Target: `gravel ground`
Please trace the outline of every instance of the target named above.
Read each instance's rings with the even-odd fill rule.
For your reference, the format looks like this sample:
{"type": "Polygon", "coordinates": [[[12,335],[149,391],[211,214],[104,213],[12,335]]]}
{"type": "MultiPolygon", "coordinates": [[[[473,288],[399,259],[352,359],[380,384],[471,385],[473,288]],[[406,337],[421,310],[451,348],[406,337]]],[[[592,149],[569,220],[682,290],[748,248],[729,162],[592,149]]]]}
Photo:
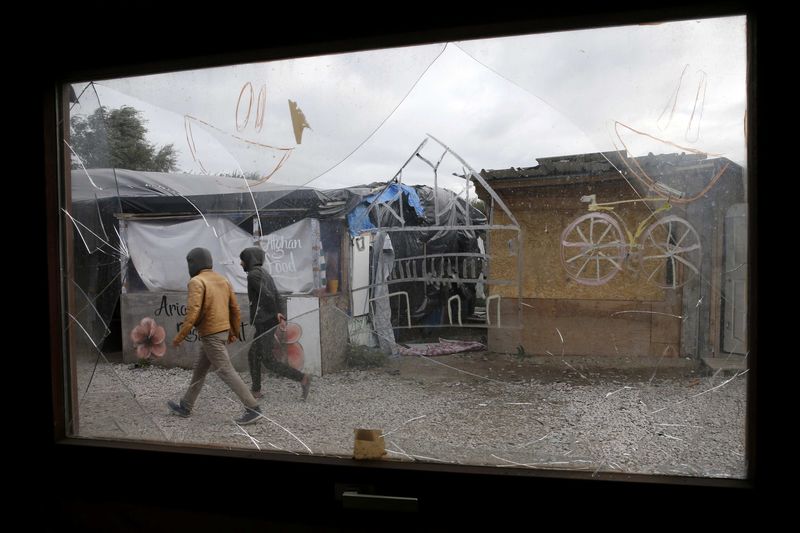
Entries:
{"type": "Polygon", "coordinates": [[[746,474],[744,451],[747,374],[705,375],[694,363],[679,359],[643,360],[536,357],[522,358],[481,352],[432,358],[406,357],[385,367],[332,374],[314,380],[308,402],[301,401],[299,383],[267,375],[262,386],[265,420],[241,429],[232,421],[243,413],[241,403],[216,376],[210,376],[190,418],[184,419],[170,414],[165,400],[179,398],[190,380],[190,370],[158,368],[134,369],[127,365],[86,361],[78,366],[80,437],[160,441],[239,448],[352,457],[355,428],[381,429],[385,435],[387,460],[460,463],[509,467],[525,467],[743,478],[746,474]]]}

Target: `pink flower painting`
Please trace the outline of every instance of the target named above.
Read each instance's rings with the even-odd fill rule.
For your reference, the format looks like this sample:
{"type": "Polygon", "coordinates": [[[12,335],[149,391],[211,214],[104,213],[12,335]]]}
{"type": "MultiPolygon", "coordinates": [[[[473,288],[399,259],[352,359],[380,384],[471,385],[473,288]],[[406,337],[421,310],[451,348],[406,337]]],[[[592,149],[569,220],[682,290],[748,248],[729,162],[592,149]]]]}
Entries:
{"type": "Polygon", "coordinates": [[[277,358],[295,369],[300,370],[304,369],[304,349],[299,341],[302,336],[302,329],[299,324],[282,320],[276,329],[275,336],[275,342],[273,346],[273,353],[277,354],[277,358]]]}
{"type": "Polygon", "coordinates": [[[137,356],[141,359],[148,359],[151,354],[157,357],[163,356],[166,351],[166,334],[165,329],[157,324],[153,318],[146,317],[131,331],[130,335],[135,347],[137,356]]]}

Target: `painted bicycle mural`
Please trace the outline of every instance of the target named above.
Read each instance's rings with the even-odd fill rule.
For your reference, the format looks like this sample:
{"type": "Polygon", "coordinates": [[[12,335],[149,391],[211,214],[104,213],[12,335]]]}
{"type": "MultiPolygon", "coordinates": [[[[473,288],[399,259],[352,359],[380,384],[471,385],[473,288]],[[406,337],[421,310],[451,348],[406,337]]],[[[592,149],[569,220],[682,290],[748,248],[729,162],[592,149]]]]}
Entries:
{"type": "Polygon", "coordinates": [[[581,201],[588,204],[588,213],[580,216],[567,225],[561,236],[561,259],[567,274],[578,283],[591,286],[598,286],[607,283],[621,271],[626,270],[660,287],[672,289],[680,287],[698,274],[702,250],[699,234],[687,220],[675,215],[658,216],[672,208],[671,204],[663,198],[646,198],[603,203],[597,203],[595,195],[581,196],[581,201]],[[632,232],[621,216],[615,211],[614,205],[638,202],[658,202],[662,204],[637,224],[632,232]]]}

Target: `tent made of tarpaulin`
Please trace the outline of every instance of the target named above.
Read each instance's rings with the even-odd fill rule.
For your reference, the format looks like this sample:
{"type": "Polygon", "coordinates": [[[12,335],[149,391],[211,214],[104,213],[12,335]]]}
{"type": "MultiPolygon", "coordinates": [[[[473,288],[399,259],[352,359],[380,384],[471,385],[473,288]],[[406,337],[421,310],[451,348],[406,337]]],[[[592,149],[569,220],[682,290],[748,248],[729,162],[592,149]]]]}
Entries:
{"type": "Polygon", "coordinates": [[[312,188],[251,182],[240,178],[172,173],[144,172],[115,169],[82,169],[72,171],[71,186],[71,200],[74,207],[84,202],[107,202],[114,208],[116,213],[174,215],[224,214],[228,216],[252,217],[257,212],[281,215],[301,214],[300,218],[306,217],[323,218],[343,215],[348,201],[354,194],[345,189],[325,191],[312,188]]]}
{"type": "Polygon", "coordinates": [[[380,284],[387,283],[389,293],[404,292],[408,294],[408,303],[398,298],[392,308],[392,320],[395,325],[405,324],[406,306],[414,324],[438,324],[444,320],[443,311],[452,295],[458,295],[462,303],[461,311],[464,316],[473,314],[476,296],[476,279],[480,279],[485,267],[478,239],[485,238],[485,230],[468,228],[488,224],[484,214],[452,191],[420,185],[412,186],[398,183],[372,184],[369,193],[360,195],[360,199],[350,200],[347,218],[349,231],[353,237],[367,231],[379,234],[383,229],[403,227],[404,231],[389,231],[387,235],[394,253],[388,281],[376,273],[378,266],[373,260],[370,282],[374,287],[372,299],[380,284]]]}
{"type": "MultiPolygon", "coordinates": [[[[70,282],[75,286],[80,308],[96,314],[100,319],[97,332],[89,333],[95,341],[104,333],[116,306],[126,275],[136,275],[136,270],[122,267],[134,251],[128,249],[119,231],[119,219],[175,224],[192,221],[191,226],[200,224],[229,240],[236,238],[233,247],[243,246],[249,235],[254,236],[249,242],[250,246],[260,234],[265,236],[304,220],[344,217],[347,205],[361,197],[346,190],[324,192],[310,188],[248,182],[241,178],[135,171],[116,169],[73,169],[65,217],[73,232],[72,244],[74,263],[70,282]]],[[[233,271],[239,266],[237,262],[228,268],[233,271]]],[[[183,256],[193,246],[178,252],[183,256]]],[[[158,251],[151,247],[147,249],[151,255],[158,251]]]]}

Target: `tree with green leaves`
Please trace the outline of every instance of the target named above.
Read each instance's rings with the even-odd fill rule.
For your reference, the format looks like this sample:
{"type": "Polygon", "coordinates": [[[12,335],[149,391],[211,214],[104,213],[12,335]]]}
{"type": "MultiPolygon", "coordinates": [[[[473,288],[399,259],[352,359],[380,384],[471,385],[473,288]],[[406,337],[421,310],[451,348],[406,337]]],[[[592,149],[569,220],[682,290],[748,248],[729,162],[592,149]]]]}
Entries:
{"type": "Polygon", "coordinates": [[[126,105],[118,109],[111,109],[101,106],[87,117],[76,115],[71,118],[71,132],[70,143],[75,153],[72,158],[72,168],[81,168],[81,163],[87,168],[122,168],[132,170],[167,172],[177,170],[177,152],[172,143],[159,148],[146,140],[147,128],[139,110],[126,105]]]}

